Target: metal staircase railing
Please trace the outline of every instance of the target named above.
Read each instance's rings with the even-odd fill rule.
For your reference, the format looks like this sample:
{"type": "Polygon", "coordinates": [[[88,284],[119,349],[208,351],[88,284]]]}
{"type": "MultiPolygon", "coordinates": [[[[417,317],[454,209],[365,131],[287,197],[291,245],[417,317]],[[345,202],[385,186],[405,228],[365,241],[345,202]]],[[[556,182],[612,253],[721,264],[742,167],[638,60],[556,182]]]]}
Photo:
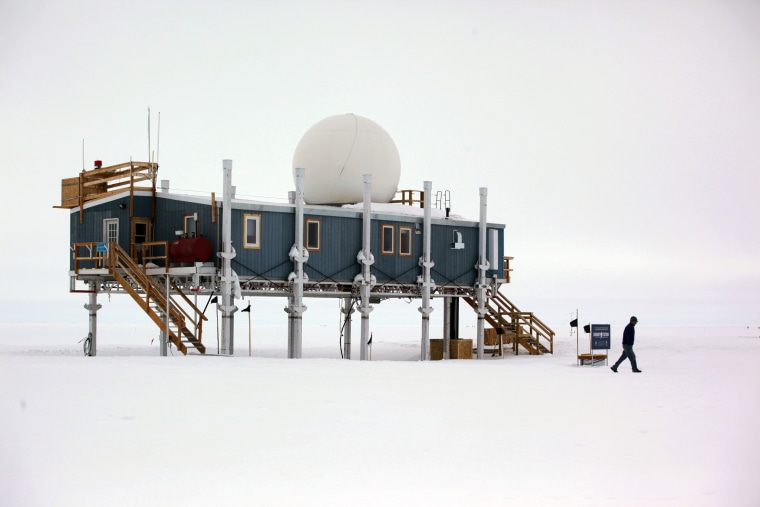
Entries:
{"type": "Polygon", "coordinates": [[[147,274],[117,243],[108,243],[108,268],[111,275],[123,287],[177,348],[182,354],[187,354],[187,344],[191,345],[201,353],[205,354],[205,347],[202,343],[202,322],[207,319],[200,309],[195,306],[174,283],[170,281],[170,286],[185,304],[190,307],[195,316],[191,315],[171,294],[167,295],[166,278],[147,274]],[[168,312],[169,319],[165,319],[168,312]]]}

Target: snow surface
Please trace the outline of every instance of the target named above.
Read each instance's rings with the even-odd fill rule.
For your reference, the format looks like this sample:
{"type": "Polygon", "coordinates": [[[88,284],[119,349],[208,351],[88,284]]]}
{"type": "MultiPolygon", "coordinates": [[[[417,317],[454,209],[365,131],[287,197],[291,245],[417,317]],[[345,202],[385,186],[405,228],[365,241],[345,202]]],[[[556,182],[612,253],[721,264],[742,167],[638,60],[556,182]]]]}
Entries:
{"type": "MultiPolygon", "coordinates": [[[[760,506],[760,440],[756,432],[760,424],[760,329],[748,328],[637,328],[636,349],[643,374],[632,374],[627,363],[614,375],[607,366],[576,367],[576,339],[565,332],[555,342],[555,354],[539,357],[523,355],[477,361],[418,362],[420,326],[387,327],[374,333],[372,362],[340,360],[335,330],[326,326],[306,327],[303,360],[287,360],[284,327],[253,329],[253,357],[248,357],[247,326],[237,324],[235,357],[158,356],[157,333],[149,326],[100,326],[98,357],[84,357],[81,352],[82,326],[4,325],[0,329],[0,506],[204,506],[219,505],[316,506],[369,505],[760,506]]],[[[612,358],[620,353],[619,339],[614,339],[612,358]]]]}

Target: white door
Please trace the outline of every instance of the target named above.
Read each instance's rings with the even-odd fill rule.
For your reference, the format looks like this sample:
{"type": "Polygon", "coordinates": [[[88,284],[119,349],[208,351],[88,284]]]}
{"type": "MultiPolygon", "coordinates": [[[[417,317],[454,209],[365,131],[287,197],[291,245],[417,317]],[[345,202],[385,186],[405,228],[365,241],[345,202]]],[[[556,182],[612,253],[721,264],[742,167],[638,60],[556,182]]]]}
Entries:
{"type": "Polygon", "coordinates": [[[104,219],[103,224],[103,241],[106,243],[118,243],[119,237],[119,233],[118,229],[119,224],[117,218],[112,218],[110,219],[104,219]]]}

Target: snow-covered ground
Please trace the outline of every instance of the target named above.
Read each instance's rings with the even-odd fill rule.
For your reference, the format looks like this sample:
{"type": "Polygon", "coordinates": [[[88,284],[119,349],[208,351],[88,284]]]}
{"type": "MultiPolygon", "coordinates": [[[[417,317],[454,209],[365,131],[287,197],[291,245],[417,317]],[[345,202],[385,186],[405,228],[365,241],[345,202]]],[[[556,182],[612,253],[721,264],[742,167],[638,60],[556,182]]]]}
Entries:
{"type": "MultiPolygon", "coordinates": [[[[756,328],[657,328],[638,325],[636,349],[643,374],[633,374],[626,363],[616,375],[606,366],[576,367],[576,339],[561,328],[552,356],[509,356],[481,361],[418,362],[420,326],[375,328],[371,362],[341,360],[334,328],[326,326],[305,327],[303,360],[287,360],[284,326],[252,329],[252,357],[248,357],[248,329],[243,320],[236,328],[236,357],[158,356],[157,334],[151,326],[100,326],[98,357],[83,357],[79,342],[87,325],[0,325],[0,506],[184,506],[249,505],[275,506],[460,505],[665,506],[760,506],[760,330],[756,328]]],[[[613,361],[620,352],[621,327],[613,327],[613,361]]],[[[204,341],[214,350],[214,336],[204,341]]]]}

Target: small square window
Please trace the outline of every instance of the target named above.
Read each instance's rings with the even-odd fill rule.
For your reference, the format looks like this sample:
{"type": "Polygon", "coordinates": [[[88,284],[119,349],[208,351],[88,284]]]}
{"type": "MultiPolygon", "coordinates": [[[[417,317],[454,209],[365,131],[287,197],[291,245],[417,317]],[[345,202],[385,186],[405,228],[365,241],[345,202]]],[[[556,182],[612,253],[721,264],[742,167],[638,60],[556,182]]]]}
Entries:
{"type": "Polygon", "coordinates": [[[244,248],[251,249],[259,249],[260,247],[261,215],[257,214],[244,214],[244,219],[243,224],[244,248]]]}
{"type": "Polygon", "coordinates": [[[312,251],[320,251],[320,219],[306,219],[306,246],[307,250],[312,251]]]}
{"type": "Polygon", "coordinates": [[[381,227],[381,254],[386,255],[393,255],[395,251],[394,247],[395,225],[383,224],[381,227]]]}
{"type": "Polygon", "coordinates": [[[412,228],[405,226],[399,226],[399,256],[412,256],[412,228]]]}

